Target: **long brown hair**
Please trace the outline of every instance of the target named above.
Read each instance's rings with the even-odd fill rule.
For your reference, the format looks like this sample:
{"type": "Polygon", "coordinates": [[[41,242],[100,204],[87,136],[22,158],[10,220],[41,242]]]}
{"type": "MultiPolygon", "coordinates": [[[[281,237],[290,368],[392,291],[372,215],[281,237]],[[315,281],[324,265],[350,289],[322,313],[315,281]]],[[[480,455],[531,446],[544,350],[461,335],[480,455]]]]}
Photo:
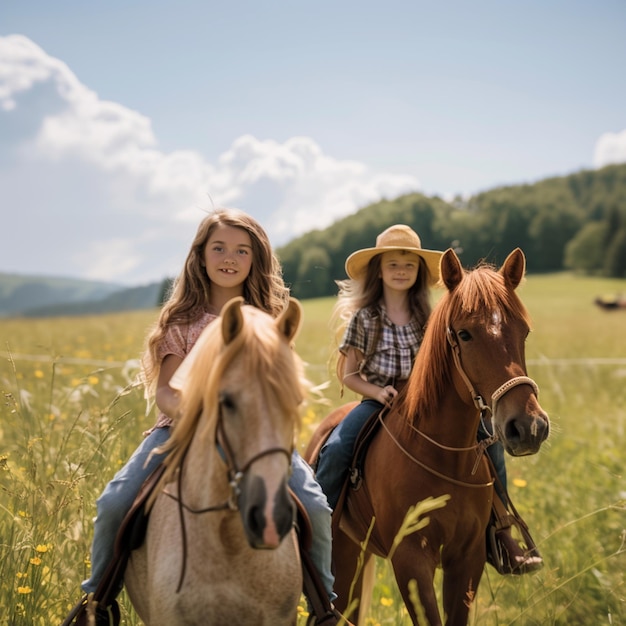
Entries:
{"type": "Polygon", "coordinates": [[[200,223],[181,272],[174,282],[167,300],[161,309],[158,320],[147,336],[146,347],[142,361],[143,369],[143,377],[149,396],[153,392],[159,375],[160,363],[158,357],[158,348],[166,333],[168,327],[175,324],[188,325],[205,313],[210,302],[211,284],[203,264],[206,243],[218,225],[227,226],[243,229],[249,234],[252,246],[252,264],[250,272],[244,283],[243,294],[245,302],[258,308],[275,317],[281,313],[288,303],[289,291],[284,283],[280,264],[272,249],[269,239],[265,231],[255,219],[242,211],[235,209],[220,208],[207,215],[200,223]]]}

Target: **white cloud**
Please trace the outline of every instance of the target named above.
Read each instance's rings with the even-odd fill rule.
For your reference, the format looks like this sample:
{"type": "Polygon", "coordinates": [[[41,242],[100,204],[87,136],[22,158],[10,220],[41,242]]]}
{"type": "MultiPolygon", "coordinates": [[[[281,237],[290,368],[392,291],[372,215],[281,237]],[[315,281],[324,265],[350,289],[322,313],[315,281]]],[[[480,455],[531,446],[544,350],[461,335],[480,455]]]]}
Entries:
{"type": "Polygon", "coordinates": [[[76,256],[76,260],[88,269],[84,275],[86,279],[109,281],[111,276],[122,276],[132,272],[137,266],[140,260],[135,248],[136,242],[126,239],[113,237],[105,241],[96,241],[88,252],[82,252],[76,256]],[[93,258],[97,258],[97,264],[91,265],[93,258]]]}
{"type": "Polygon", "coordinates": [[[238,137],[214,165],[194,150],[179,150],[167,153],[160,150],[149,118],[118,103],[103,100],[78,80],[66,63],[51,57],[25,36],[0,37],[0,134],[8,139],[0,144],[0,183],[3,188],[3,201],[13,209],[11,227],[15,236],[0,249],[0,271],[65,274],[131,283],[159,279],[178,270],[203,210],[213,205],[239,206],[263,222],[275,246],[314,228],[321,228],[371,202],[417,189],[420,185],[414,177],[372,171],[363,163],[327,156],[311,137],[294,137],[282,143],[246,135],[238,137]]]}
{"type": "Polygon", "coordinates": [[[324,228],[336,220],[370,203],[385,197],[393,197],[420,188],[415,177],[371,172],[365,164],[356,161],[338,160],[324,154],[316,141],[306,137],[291,138],[282,144],[272,140],[260,141],[251,136],[243,136],[236,140],[228,151],[220,157],[216,170],[223,187],[212,186],[223,198],[231,191],[235,200],[252,209],[258,200],[270,210],[268,228],[275,242],[284,243],[293,237],[315,228],[324,228]]]}
{"type": "Polygon", "coordinates": [[[593,159],[594,167],[599,168],[611,164],[623,163],[626,162],[626,129],[616,133],[607,132],[600,136],[595,145],[593,159]]]}

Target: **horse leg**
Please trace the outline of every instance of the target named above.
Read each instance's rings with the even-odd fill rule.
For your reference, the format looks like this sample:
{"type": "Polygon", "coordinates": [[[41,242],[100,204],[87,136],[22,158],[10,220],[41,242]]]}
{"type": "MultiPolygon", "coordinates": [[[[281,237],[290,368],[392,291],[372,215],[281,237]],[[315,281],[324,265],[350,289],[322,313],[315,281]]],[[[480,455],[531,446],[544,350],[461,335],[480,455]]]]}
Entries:
{"type": "Polygon", "coordinates": [[[354,542],[339,529],[333,539],[333,561],[335,565],[335,582],[334,589],[337,597],[334,603],[337,609],[350,621],[357,623],[360,610],[360,601],[362,596],[363,574],[371,557],[367,552],[363,553],[360,546],[354,542]]]}
{"type": "Polygon", "coordinates": [[[443,564],[443,605],[446,616],[446,626],[463,626],[467,624],[470,607],[475,598],[484,567],[485,559],[484,542],[480,541],[479,545],[464,551],[464,558],[453,558],[443,564]]]}
{"type": "Polygon", "coordinates": [[[421,550],[413,550],[407,547],[396,552],[392,560],[393,568],[397,583],[413,624],[423,624],[425,619],[430,626],[442,626],[441,616],[438,606],[436,594],[433,583],[437,561],[436,556],[421,550]],[[414,592],[414,584],[417,588],[417,597],[414,592]]]}

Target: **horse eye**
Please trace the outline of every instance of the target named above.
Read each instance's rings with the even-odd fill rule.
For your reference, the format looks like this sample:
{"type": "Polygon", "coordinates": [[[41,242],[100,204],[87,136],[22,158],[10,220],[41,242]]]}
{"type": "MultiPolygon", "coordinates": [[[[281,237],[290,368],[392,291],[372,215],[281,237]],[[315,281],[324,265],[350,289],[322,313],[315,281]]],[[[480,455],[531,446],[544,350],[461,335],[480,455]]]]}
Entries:
{"type": "Polygon", "coordinates": [[[457,336],[464,342],[469,341],[472,339],[472,335],[466,330],[461,330],[457,332],[457,336]]]}
{"type": "Polygon", "coordinates": [[[235,408],[235,403],[233,398],[230,394],[224,393],[219,397],[219,402],[222,408],[227,411],[233,411],[235,408]]]}

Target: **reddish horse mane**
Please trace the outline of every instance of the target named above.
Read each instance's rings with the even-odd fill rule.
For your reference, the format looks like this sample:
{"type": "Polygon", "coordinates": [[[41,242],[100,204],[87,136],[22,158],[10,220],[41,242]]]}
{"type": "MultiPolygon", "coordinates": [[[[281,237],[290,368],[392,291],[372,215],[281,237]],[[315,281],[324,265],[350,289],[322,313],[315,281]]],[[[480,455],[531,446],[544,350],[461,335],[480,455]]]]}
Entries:
{"type": "Polygon", "coordinates": [[[431,313],[423,341],[415,361],[406,389],[405,401],[402,406],[405,418],[410,422],[418,421],[420,415],[427,412],[429,407],[437,405],[444,391],[451,383],[451,367],[453,362],[448,353],[450,347],[446,338],[447,329],[451,326],[452,320],[460,318],[478,318],[486,322],[490,320],[494,311],[498,311],[504,320],[511,318],[520,318],[530,327],[530,320],[527,310],[513,289],[508,288],[503,275],[491,265],[484,263],[469,271],[464,269],[462,281],[451,291],[446,291],[431,313]]]}

